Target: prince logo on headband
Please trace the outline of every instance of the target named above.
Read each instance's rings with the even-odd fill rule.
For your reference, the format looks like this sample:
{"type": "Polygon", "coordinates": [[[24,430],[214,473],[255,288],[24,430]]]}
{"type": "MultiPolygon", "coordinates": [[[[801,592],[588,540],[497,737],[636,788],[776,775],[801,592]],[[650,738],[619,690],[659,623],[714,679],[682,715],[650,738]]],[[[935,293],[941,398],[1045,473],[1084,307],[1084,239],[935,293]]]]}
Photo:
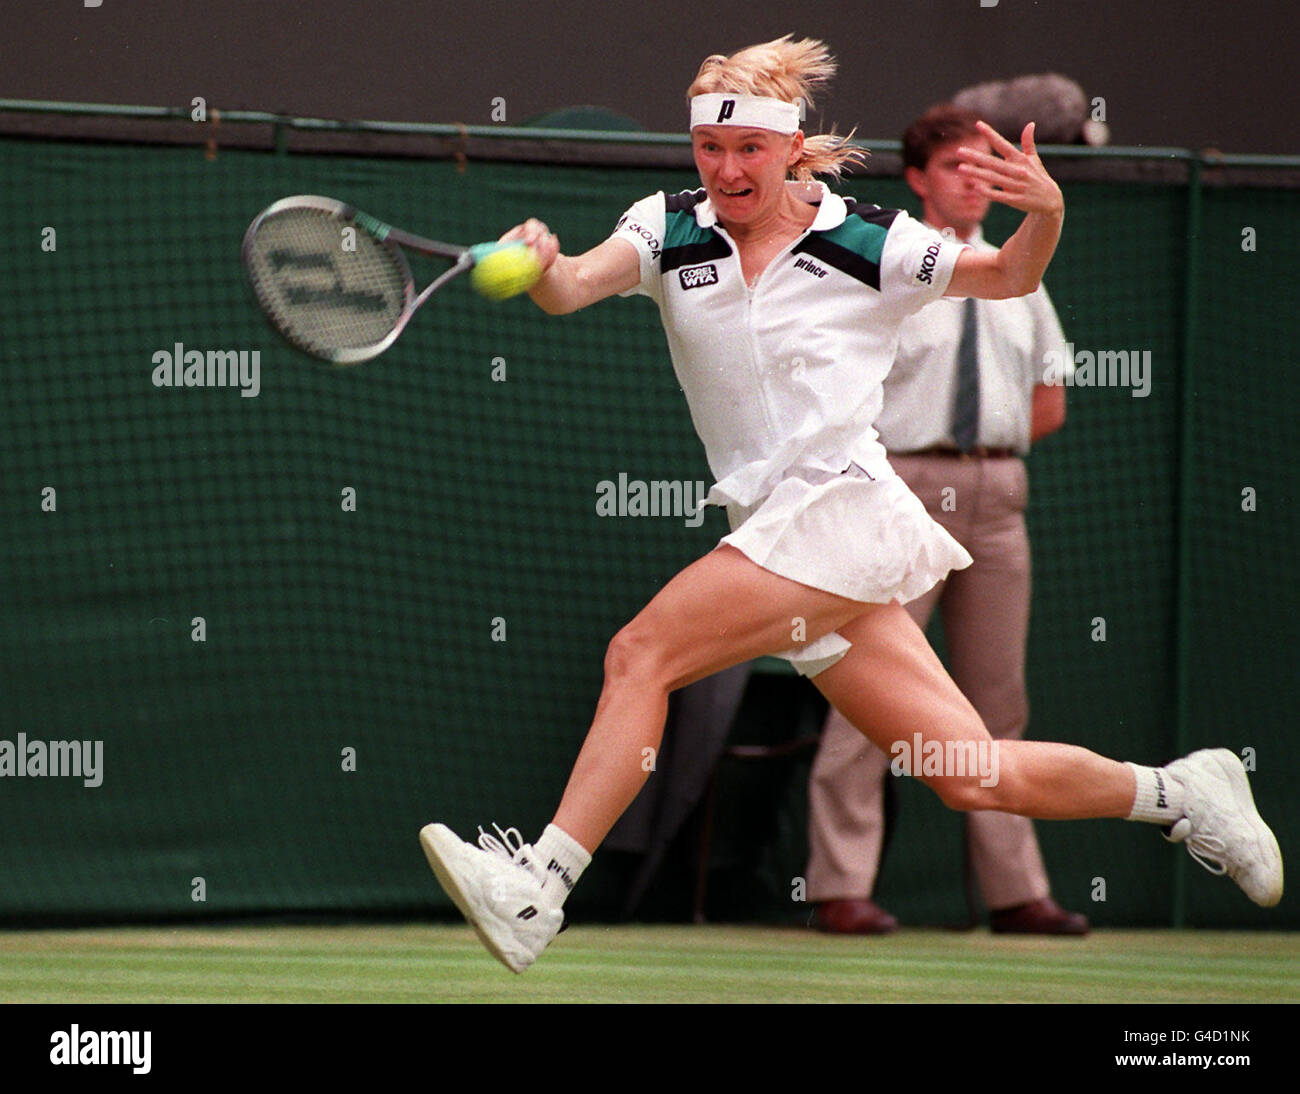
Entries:
{"type": "Polygon", "coordinates": [[[799,128],[803,101],[791,103],[769,97],[734,93],[714,93],[695,95],[691,100],[691,129],[697,126],[720,125],[767,129],[786,135],[793,135],[799,128]]]}

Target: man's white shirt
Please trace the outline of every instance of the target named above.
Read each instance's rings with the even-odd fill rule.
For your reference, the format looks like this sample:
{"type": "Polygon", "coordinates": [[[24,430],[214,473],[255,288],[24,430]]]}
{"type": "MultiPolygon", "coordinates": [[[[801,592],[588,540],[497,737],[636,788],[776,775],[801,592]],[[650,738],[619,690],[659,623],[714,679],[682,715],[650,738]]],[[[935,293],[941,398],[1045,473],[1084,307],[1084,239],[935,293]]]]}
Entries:
{"type": "MultiPolygon", "coordinates": [[[[1042,382],[1052,360],[1064,360],[1065,335],[1045,287],[1023,297],[976,301],[980,410],[976,444],[991,448],[1008,448],[1024,454],[1030,449],[1033,388],[1042,382]]],[[[884,382],[884,406],[874,425],[888,451],[902,453],[955,445],[951,427],[957,380],[957,351],[961,335],[964,299],[948,297],[934,302],[902,323],[894,366],[884,382]]],[[[967,242],[981,252],[995,251],[978,230],[967,242]]]]}

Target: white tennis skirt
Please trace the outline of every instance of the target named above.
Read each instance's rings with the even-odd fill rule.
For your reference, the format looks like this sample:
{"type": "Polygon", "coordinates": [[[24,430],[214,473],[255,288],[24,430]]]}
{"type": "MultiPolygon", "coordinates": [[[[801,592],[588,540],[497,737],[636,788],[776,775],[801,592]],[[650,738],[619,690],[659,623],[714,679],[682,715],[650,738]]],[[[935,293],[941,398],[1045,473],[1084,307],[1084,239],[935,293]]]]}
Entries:
{"type": "Polygon", "coordinates": [[[753,507],[727,507],[732,532],[721,539],[767,570],[809,586],[864,603],[909,602],[926,592],[953,570],[965,568],[973,562],[968,552],[937,522],[893,470],[872,475],[853,464],[848,470],[832,477],[816,471],[800,478],[797,471],[781,481],[767,497],[753,507]]]}

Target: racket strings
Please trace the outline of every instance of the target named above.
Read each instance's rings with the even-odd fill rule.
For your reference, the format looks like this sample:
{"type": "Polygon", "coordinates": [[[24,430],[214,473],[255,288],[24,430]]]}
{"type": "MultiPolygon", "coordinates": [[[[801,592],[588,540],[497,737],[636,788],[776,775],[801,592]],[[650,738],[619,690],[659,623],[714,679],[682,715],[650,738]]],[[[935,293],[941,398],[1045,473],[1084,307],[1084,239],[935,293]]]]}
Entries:
{"type": "Polygon", "coordinates": [[[292,208],[267,216],[256,230],[247,265],[254,290],[268,315],[289,340],[310,352],[328,354],[372,346],[383,341],[399,323],[410,296],[410,274],[397,249],[380,243],[366,232],[322,209],[292,208]]]}

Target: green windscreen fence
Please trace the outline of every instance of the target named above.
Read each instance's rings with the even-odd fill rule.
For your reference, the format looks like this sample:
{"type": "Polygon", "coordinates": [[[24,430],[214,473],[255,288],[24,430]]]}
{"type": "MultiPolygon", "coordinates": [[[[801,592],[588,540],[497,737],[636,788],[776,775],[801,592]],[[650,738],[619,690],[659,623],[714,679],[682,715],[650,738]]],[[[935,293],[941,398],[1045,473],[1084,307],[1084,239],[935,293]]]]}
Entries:
{"type": "MultiPolygon", "coordinates": [[[[466,834],[494,820],[533,837],[551,816],[595,705],[606,641],[672,574],[717,543],[723,516],[600,516],[596,500],[606,482],[710,482],[651,304],[613,299],[571,317],[547,318],[525,299],[493,305],[457,283],[436,296],[383,358],[349,370],[315,364],[277,341],[250,300],[238,261],[242,231],[259,210],[288,193],[330,194],[420,233],[471,244],[534,214],[545,218],[571,254],[598,243],[635,199],[696,182],[681,169],[389,158],[29,139],[0,140],[4,386],[1,426],[4,596],[0,603],[0,737],[17,763],[0,777],[0,921],[11,924],[255,915],[425,915],[449,911],[415,842],[420,826],[437,818],[466,834]],[[188,351],[245,353],[244,386],[159,386],[159,363],[188,351]]],[[[1030,661],[1033,734],[1148,763],[1212,742],[1250,753],[1258,802],[1287,847],[1300,813],[1287,788],[1300,774],[1291,745],[1296,689],[1297,404],[1291,393],[1300,308],[1286,260],[1300,250],[1300,191],[1252,180],[1069,181],[1066,235],[1047,281],[1075,350],[1130,354],[1142,377],[1069,391],[1069,423],[1031,458],[1035,590],[1030,661]]],[[[1103,923],[1295,924],[1294,903],[1266,914],[1168,848],[1153,829],[1112,821],[1039,825],[1057,896],[1103,923]]],[[[912,922],[943,917],[961,903],[959,822],[918,785],[907,784],[881,896],[912,922]]],[[[618,905],[621,876],[600,857],[572,901],[573,914],[599,916],[618,905]]],[[[915,206],[898,178],[858,178],[839,188],[883,205],[915,206]]],[[[769,864],[785,903],[753,914],[799,917],[788,898],[798,856],[769,864]]],[[[988,226],[1001,239],[1017,219],[1007,214],[988,226]]]]}

